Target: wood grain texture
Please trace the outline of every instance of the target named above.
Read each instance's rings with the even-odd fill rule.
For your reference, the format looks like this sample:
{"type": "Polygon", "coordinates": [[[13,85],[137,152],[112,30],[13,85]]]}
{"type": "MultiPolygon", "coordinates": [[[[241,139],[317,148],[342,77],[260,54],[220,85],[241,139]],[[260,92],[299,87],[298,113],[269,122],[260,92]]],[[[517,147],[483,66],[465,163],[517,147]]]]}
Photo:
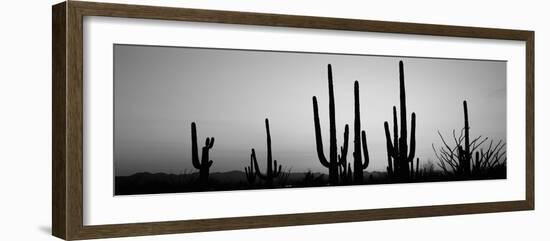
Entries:
{"type": "Polygon", "coordinates": [[[535,84],[534,76],[535,70],[535,32],[529,32],[527,38],[525,39],[526,45],[526,116],[525,114],[526,122],[526,171],[526,201],[529,205],[531,210],[534,210],[535,206],[535,163],[534,159],[535,151],[535,84]]]}
{"type": "Polygon", "coordinates": [[[66,238],[66,182],[66,144],[65,136],[66,132],[65,112],[66,74],[65,68],[66,64],[66,39],[65,2],[52,6],[52,234],[61,238],[66,238]]]}
{"type": "Polygon", "coordinates": [[[100,16],[168,20],[191,21],[199,22],[222,23],[267,26],[290,27],[324,29],[336,30],[359,31],[424,35],[480,38],[516,40],[525,40],[531,31],[488,28],[426,24],[352,19],[348,19],[308,16],[304,16],[258,13],[177,8],[150,6],[85,2],[72,2],[72,3],[82,9],[83,14],[89,16],[100,16]]]}
{"type": "Polygon", "coordinates": [[[67,127],[66,131],[67,145],[67,160],[66,165],[67,171],[67,194],[69,198],[67,200],[67,229],[68,239],[76,239],[83,228],[83,23],[83,16],[77,5],[69,0],[67,8],[67,91],[66,96],[67,100],[66,109],[66,121],[67,127]]]}
{"type": "Polygon", "coordinates": [[[78,238],[83,239],[117,237],[182,233],[241,229],[320,224],[364,221],[411,218],[486,213],[527,210],[530,208],[526,202],[522,201],[512,201],[508,202],[481,203],[471,204],[447,205],[434,206],[414,207],[364,210],[358,210],[294,214],[259,216],[181,221],[126,224],[87,226],[79,234],[78,238]]]}
{"type": "Polygon", "coordinates": [[[55,236],[68,240],[179,233],[237,229],[347,222],[452,215],[528,210],[534,209],[534,31],[484,28],[362,20],[222,11],[85,2],[70,1],[53,6],[52,29],[52,64],[53,103],[52,200],[52,231],[55,236]],[[236,24],[324,29],[331,30],[364,31],[388,33],[513,40],[526,41],[526,189],[525,200],[515,200],[499,202],[362,210],[243,217],[144,223],[88,226],[83,226],[83,46],[83,16],[100,16],[236,24]]]}

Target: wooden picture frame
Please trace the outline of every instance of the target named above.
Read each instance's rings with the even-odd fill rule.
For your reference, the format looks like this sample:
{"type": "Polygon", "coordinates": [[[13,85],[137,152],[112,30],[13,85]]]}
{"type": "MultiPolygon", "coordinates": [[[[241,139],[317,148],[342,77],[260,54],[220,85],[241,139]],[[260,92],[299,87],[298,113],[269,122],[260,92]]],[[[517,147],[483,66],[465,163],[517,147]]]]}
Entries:
{"type": "Polygon", "coordinates": [[[52,232],[54,236],[68,240],[120,237],[125,236],[151,235],[238,229],[258,228],[333,223],[422,217],[528,210],[534,210],[534,57],[534,31],[529,31],[393,22],[255,13],[206,10],[68,1],[52,6],[52,53],[53,109],[52,186],[52,232]],[[525,196],[525,200],[520,200],[480,203],[408,207],[309,213],[175,221],[144,223],[98,225],[88,226],[83,224],[83,69],[83,16],[98,16],[218,23],[305,28],[441,36],[484,39],[525,41],[526,113],[525,196]]]}

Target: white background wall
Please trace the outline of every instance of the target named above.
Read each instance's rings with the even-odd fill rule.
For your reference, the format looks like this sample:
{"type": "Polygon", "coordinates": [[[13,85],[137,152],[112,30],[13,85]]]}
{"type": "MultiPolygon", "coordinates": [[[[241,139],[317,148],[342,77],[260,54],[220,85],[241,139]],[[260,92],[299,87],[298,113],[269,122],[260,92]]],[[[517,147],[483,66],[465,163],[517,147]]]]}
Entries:
{"type": "MultiPolygon", "coordinates": [[[[51,229],[51,71],[51,5],[58,1],[7,1],[3,3],[0,18],[0,114],[0,240],[57,240],[49,234],[51,229]]],[[[324,16],[367,19],[535,30],[536,34],[536,134],[536,149],[544,151],[549,142],[544,135],[550,134],[547,124],[550,110],[546,105],[550,98],[545,92],[549,89],[550,71],[544,68],[549,65],[550,31],[548,9],[544,1],[477,1],[473,0],[447,1],[426,0],[404,1],[387,0],[370,2],[357,0],[317,1],[280,0],[276,1],[228,0],[177,1],[157,1],[133,0],[124,2],[213,9],[324,16]]],[[[367,240],[383,239],[388,240],[406,239],[411,240],[523,240],[548,240],[550,233],[547,226],[550,221],[550,190],[547,186],[550,181],[550,176],[545,173],[550,167],[544,152],[537,152],[536,157],[536,211],[383,221],[292,227],[159,236],[119,239],[124,240],[186,240],[190,241],[207,240],[332,240],[345,238],[367,240]]]]}

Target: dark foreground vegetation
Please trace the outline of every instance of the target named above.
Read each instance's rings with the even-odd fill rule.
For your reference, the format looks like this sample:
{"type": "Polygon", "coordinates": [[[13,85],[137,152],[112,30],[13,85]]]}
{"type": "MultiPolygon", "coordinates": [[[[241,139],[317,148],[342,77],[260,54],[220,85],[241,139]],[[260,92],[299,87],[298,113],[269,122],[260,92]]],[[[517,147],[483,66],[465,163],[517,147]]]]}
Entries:
{"type": "MultiPolygon", "coordinates": [[[[212,173],[211,172],[208,185],[200,185],[200,180],[199,173],[180,174],[150,173],[137,173],[130,176],[117,176],[115,180],[115,195],[155,194],[168,193],[176,193],[210,191],[221,191],[263,189],[267,188],[266,183],[259,181],[251,185],[247,180],[245,173],[241,171],[220,172],[212,173]]],[[[281,178],[276,179],[270,188],[291,188],[314,187],[323,187],[330,186],[327,174],[308,172],[284,172],[281,178]]],[[[494,171],[489,175],[465,179],[461,177],[448,175],[442,171],[435,170],[427,165],[428,166],[419,170],[417,178],[406,183],[433,182],[469,180],[477,180],[500,179],[506,178],[506,168],[501,168],[494,171]]],[[[395,181],[388,177],[387,172],[364,172],[364,183],[350,184],[345,185],[365,185],[386,184],[395,183],[395,181]]]]}

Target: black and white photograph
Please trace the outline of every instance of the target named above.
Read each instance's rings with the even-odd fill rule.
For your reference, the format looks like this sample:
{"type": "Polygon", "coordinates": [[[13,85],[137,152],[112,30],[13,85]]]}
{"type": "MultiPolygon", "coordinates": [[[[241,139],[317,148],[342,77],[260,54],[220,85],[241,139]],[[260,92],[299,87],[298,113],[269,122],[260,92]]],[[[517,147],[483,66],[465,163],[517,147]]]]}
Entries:
{"type": "Polygon", "coordinates": [[[548,5],[545,1],[405,1],[292,1],[57,0],[53,1],[4,1],[2,51],[0,141],[2,199],[0,240],[52,241],[56,240],[265,241],[295,240],[304,237],[316,241],[333,241],[345,238],[367,240],[473,241],[550,240],[550,175],[544,175],[550,164],[544,157],[550,118],[550,80],[550,35],[548,5]]]}
{"type": "Polygon", "coordinates": [[[459,59],[252,50],[114,44],[114,157],[115,195],[153,194],[190,192],[388,184],[506,179],[506,61],[497,60],[459,59]]]}

